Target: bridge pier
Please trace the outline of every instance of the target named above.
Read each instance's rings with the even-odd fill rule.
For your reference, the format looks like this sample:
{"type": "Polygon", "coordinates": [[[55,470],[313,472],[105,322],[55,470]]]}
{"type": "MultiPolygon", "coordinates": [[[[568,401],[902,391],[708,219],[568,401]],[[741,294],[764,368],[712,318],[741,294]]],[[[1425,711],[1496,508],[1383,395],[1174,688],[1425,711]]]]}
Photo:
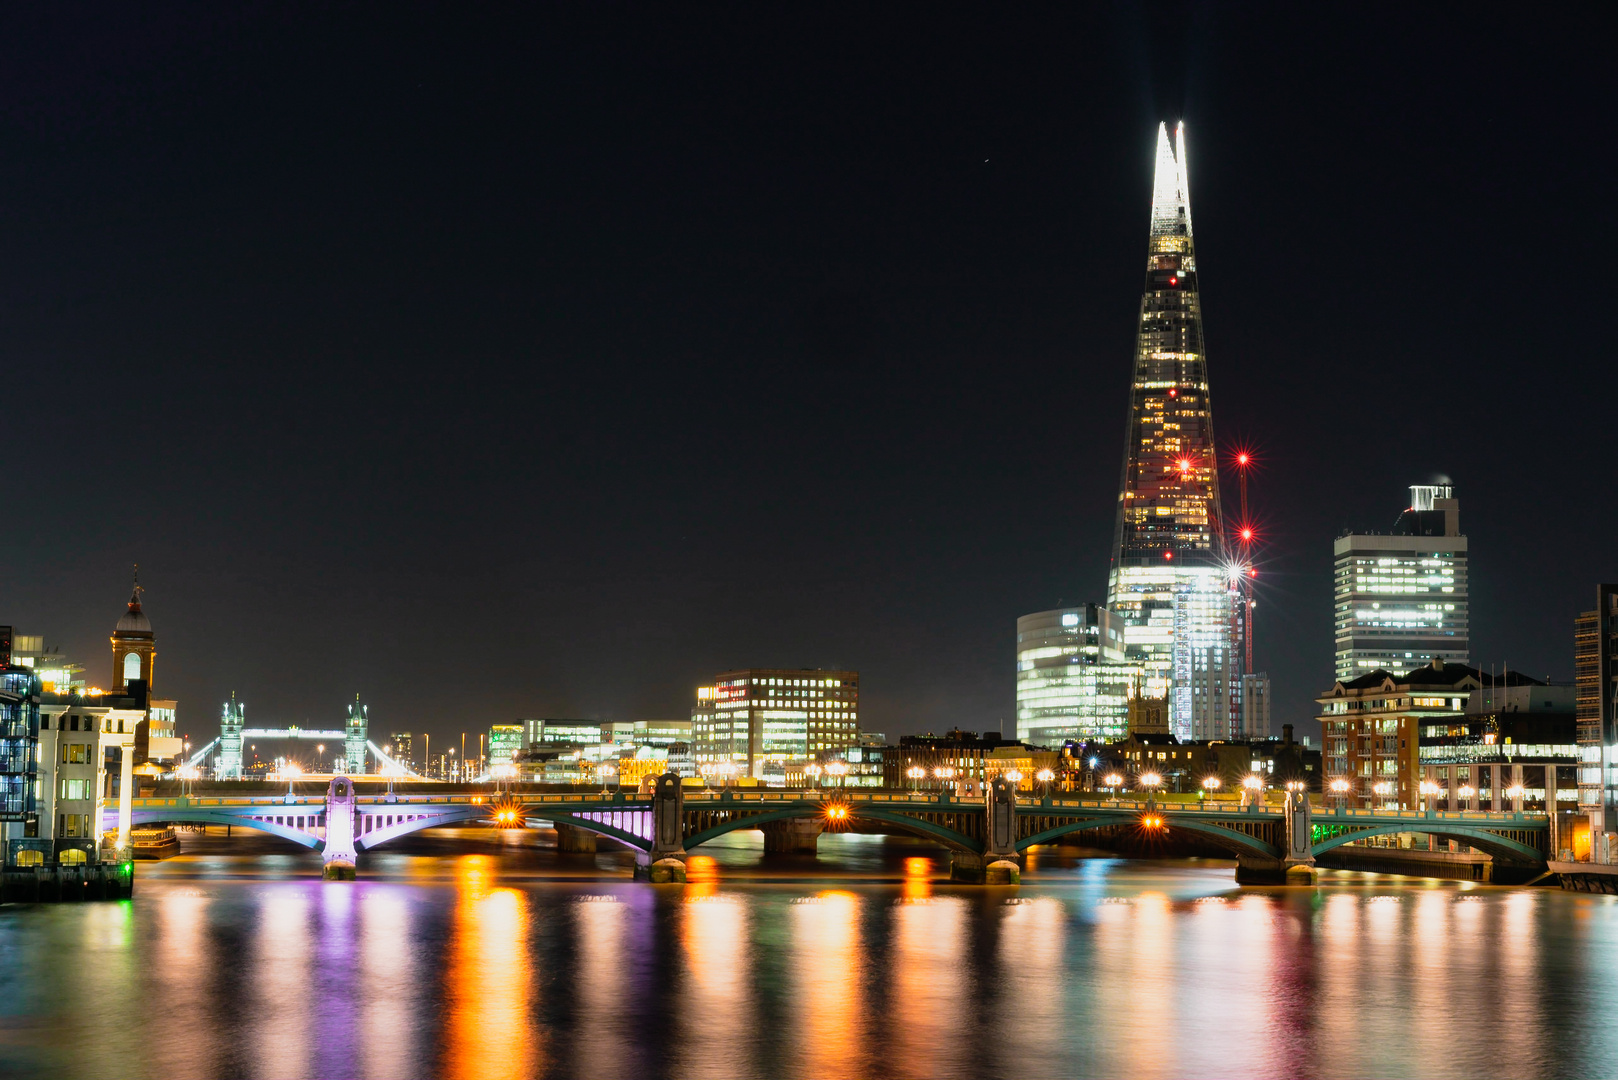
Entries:
{"type": "Polygon", "coordinates": [[[595,854],[597,850],[597,835],[581,828],[558,823],[554,825],[557,836],[557,853],[595,854]]]}
{"type": "Polygon", "coordinates": [[[807,817],[767,823],[762,828],[764,839],[764,849],[766,853],[817,854],[818,836],[824,831],[824,823],[821,819],[807,817]]]}
{"type": "Polygon", "coordinates": [[[333,778],[328,788],[325,807],[325,830],[323,879],[328,880],[354,880],[356,875],[355,823],[356,811],[355,789],[352,782],[346,775],[333,778]]]}
{"type": "Polygon", "coordinates": [[[1307,791],[1288,791],[1283,811],[1282,855],[1278,858],[1244,854],[1238,856],[1235,876],[1238,884],[1313,885],[1319,880],[1313,852],[1311,810],[1307,791]]]}
{"type": "Polygon", "coordinates": [[[951,851],[951,881],[995,885],[1019,885],[1024,856],[1017,850],[1016,794],[1014,786],[1003,777],[998,777],[989,784],[985,794],[986,820],[986,842],[983,852],[951,851]]]}
{"type": "Polygon", "coordinates": [[[683,883],[686,879],[683,812],[683,791],[679,777],[672,773],[666,773],[658,778],[654,786],[652,812],[652,835],[649,849],[636,853],[635,879],[658,883],[683,883]]]}

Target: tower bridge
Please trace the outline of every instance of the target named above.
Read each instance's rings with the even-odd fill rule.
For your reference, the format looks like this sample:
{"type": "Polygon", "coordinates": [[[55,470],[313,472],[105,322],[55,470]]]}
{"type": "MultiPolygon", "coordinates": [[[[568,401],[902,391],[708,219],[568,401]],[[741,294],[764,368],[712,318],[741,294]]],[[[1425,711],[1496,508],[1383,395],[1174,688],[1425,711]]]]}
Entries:
{"type": "Polygon", "coordinates": [[[479,823],[518,827],[551,824],[566,841],[600,836],[616,840],[636,852],[636,876],[655,881],[683,880],[686,851],[735,830],[762,830],[768,850],[811,850],[825,830],[894,833],[929,839],[949,848],[953,881],[1018,881],[1025,851],[1094,829],[1123,828],[1160,836],[1189,835],[1228,851],[1236,860],[1238,883],[1313,881],[1315,857],[1348,842],[1397,833],[1421,833],[1465,843],[1526,874],[1545,870],[1550,819],[1543,813],[1323,809],[1312,806],[1306,795],[1291,793],[1282,807],[1220,803],[1161,803],[1060,794],[1022,801],[1009,783],[996,779],[980,799],[950,793],[862,790],[823,792],[765,790],[685,791],[672,773],[663,775],[651,793],[499,793],[484,787],[445,787],[430,794],[359,794],[351,779],[337,776],[324,794],[212,795],[133,799],[130,811],[136,824],[194,823],[241,826],[270,833],[323,853],[326,877],[352,878],[363,853],[407,834],[438,826],[479,823]]]}
{"type": "Polygon", "coordinates": [[[367,753],[374,755],[383,768],[398,775],[415,775],[411,770],[392,759],[368,738],[368,706],[362,704],[358,694],[350,705],[342,728],[306,728],[295,725],[280,727],[247,727],[244,704],[233,695],[223,706],[219,736],[203,747],[186,763],[196,767],[217,749],[218,759],[215,773],[219,779],[242,780],[245,765],[244,746],[251,740],[279,741],[283,740],[338,744],[343,747],[344,772],[359,775],[366,773],[367,753]]]}

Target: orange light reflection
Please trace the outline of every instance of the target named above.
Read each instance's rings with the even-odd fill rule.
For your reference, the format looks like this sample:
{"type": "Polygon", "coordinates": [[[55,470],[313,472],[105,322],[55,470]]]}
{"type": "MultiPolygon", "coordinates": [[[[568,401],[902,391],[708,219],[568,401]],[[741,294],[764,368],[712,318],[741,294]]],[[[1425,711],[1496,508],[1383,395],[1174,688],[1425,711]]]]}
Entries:
{"type": "Polygon", "coordinates": [[[458,903],[455,911],[450,966],[447,974],[444,1071],[448,1076],[477,1080],[525,1077],[546,1071],[541,1047],[536,1041],[540,1028],[532,1023],[530,1013],[531,977],[526,898],[512,888],[491,888],[489,870],[484,856],[470,855],[457,860],[458,903]]]}

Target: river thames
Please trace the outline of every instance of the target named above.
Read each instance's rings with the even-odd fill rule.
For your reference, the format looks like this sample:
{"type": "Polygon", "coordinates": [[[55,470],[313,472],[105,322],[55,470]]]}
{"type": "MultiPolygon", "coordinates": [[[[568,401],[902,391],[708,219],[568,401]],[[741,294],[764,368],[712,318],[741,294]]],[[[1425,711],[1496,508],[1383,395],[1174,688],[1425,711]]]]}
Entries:
{"type": "Polygon", "coordinates": [[[365,856],[359,882],[321,882],[318,857],[268,837],[187,837],[185,856],[139,867],[133,902],[0,908],[0,1073],[9,1077],[604,1077],[1512,1076],[1611,1075],[1618,1060],[1618,898],[1329,871],[1318,888],[1236,888],[1230,862],[1131,862],[1072,850],[1035,854],[1021,889],[948,886],[943,850],[888,837],[824,836],[818,858],[762,855],[758,834],[735,834],[693,858],[687,886],[634,884],[624,852],[568,857],[534,845],[551,835],[441,829],[365,856]]]}

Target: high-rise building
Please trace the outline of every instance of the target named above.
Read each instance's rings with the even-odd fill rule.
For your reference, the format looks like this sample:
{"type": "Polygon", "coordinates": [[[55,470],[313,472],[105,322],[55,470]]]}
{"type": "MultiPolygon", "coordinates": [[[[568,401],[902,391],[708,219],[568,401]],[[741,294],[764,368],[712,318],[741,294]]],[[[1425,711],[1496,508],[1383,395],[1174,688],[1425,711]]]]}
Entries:
{"type": "Polygon", "coordinates": [[[1448,484],[1411,486],[1411,501],[1388,534],[1344,534],[1335,540],[1334,614],[1336,637],[1335,678],[1347,682],[1379,669],[1399,675],[1438,659],[1448,663],[1469,664],[1467,538],[1459,533],[1459,504],[1448,484]]]}
{"type": "Polygon", "coordinates": [[[389,741],[386,752],[394,761],[409,769],[413,769],[413,734],[409,732],[395,732],[389,735],[389,741]]]}
{"type": "Polygon", "coordinates": [[[787,763],[803,763],[820,752],[854,745],[858,740],[858,672],[813,669],[748,669],[720,673],[712,686],[699,688],[693,719],[696,765],[733,767],[739,776],[750,776],[767,783],[784,782],[787,763]]]}
{"type": "Polygon", "coordinates": [[[1270,737],[1271,698],[1270,681],[1266,673],[1245,673],[1241,678],[1241,693],[1240,697],[1241,721],[1236,737],[1246,739],[1265,739],[1270,737]]]}
{"type": "Polygon", "coordinates": [[[1598,585],[1596,609],[1578,615],[1575,625],[1575,702],[1576,734],[1580,757],[1578,777],[1580,810],[1589,816],[1591,843],[1597,861],[1611,861],[1614,854],[1613,834],[1618,834],[1618,584],[1598,585]]]}
{"type": "Polygon", "coordinates": [[[1243,570],[1227,555],[1222,528],[1219,481],[1182,124],[1172,145],[1165,125],[1159,127],[1145,286],[1140,309],[1115,535],[1106,606],[1123,619],[1129,658],[1142,664],[1146,695],[1169,698],[1171,728],[1180,738],[1229,738],[1240,719],[1241,640],[1246,610],[1239,583],[1243,570]]]}
{"type": "Polygon", "coordinates": [[[1025,614],[1017,620],[1016,738],[1047,746],[1060,746],[1067,741],[1112,740],[1127,732],[1128,704],[1142,667],[1125,659],[1125,622],[1099,604],[1025,614]]]}
{"type": "Polygon", "coordinates": [[[519,724],[494,724],[489,728],[487,743],[487,764],[492,765],[509,765],[513,763],[516,753],[523,748],[524,725],[519,724]]]}

